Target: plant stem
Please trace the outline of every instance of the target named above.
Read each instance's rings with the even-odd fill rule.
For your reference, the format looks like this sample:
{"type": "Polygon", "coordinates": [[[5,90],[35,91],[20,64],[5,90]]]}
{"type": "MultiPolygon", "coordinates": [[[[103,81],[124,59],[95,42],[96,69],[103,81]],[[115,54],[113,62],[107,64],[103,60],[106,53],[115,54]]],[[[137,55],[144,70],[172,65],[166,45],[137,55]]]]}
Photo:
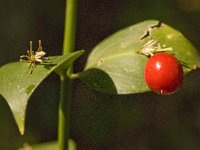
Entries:
{"type": "Polygon", "coordinates": [[[76,28],[76,21],[77,5],[77,0],[66,0],[66,6],[65,23],[64,37],[63,46],[63,53],[64,55],[74,51],[75,42],[76,28]]]}
{"type": "MultiPolygon", "coordinates": [[[[60,76],[61,83],[60,92],[59,111],[58,128],[58,136],[59,150],[68,150],[68,146],[70,123],[70,111],[71,103],[72,97],[71,99],[72,93],[71,95],[72,89],[72,80],[69,79],[69,77],[72,72],[73,64],[67,71],[68,74],[65,74],[65,73],[60,76]]],[[[64,31],[63,50],[63,55],[65,55],[69,53],[74,51],[75,43],[76,18],[77,4],[77,0],[66,0],[65,27],[64,31]]]]}
{"type": "Polygon", "coordinates": [[[80,78],[80,73],[72,73],[74,74],[70,74],[69,78],[72,80],[74,80],[80,78]]]}
{"type": "Polygon", "coordinates": [[[59,150],[67,150],[68,148],[69,130],[70,115],[71,97],[71,80],[66,76],[62,76],[60,77],[61,83],[60,95],[59,110],[59,119],[58,134],[59,146],[59,150]]]}

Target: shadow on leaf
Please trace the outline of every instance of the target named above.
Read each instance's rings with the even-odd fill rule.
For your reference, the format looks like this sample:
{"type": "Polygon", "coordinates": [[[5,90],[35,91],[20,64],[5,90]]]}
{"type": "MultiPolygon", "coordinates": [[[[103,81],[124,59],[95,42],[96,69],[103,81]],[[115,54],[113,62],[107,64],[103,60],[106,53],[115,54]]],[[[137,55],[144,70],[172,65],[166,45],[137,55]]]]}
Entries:
{"type": "Polygon", "coordinates": [[[117,94],[117,90],[115,85],[113,81],[107,73],[102,70],[94,68],[93,69],[89,69],[81,73],[80,78],[85,84],[94,89],[98,91],[105,92],[103,93],[108,93],[117,94]]]}

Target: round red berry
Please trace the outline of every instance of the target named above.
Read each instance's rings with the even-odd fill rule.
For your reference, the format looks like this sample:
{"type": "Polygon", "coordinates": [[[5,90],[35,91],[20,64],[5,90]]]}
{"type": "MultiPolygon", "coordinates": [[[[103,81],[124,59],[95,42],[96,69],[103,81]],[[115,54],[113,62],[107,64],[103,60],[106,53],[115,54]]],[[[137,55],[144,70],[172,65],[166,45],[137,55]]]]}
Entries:
{"type": "Polygon", "coordinates": [[[146,83],[151,90],[159,94],[166,94],[168,95],[173,93],[177,91],[182,84],[183,80],[183,70],[181,65],[177,59],[172,55],[165,53],[159,53],[149,58],[149,59],[146,64],[144,74],[144,76],[146,83]]]}

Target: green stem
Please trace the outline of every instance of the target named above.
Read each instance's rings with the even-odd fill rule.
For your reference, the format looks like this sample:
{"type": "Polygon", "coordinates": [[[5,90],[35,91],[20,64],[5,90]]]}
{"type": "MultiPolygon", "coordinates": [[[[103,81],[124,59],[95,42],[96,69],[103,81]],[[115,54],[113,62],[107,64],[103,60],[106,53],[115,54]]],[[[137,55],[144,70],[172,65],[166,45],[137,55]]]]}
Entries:
{"type": "MultiPolygon", "coordinates": [[[[68,148],[69,133],[70,115],[71,100],[72,100],[71,96],[72,88],[72,79],[71,81],[69,77],[72,73],[72,71],[73,65],[67,70],[67,74],[62,74],[60,77],[61,82],[60,95],[59,109],[58,130],[58,136],[59,150],[67,150],[68,148]]],[[[77,0],[66,0],[66,5],[65,24],[64,34],[63,47],[63,55],[65,55],[69,53],[74,51],[75,41],[76,20],[77,4],[77,0]]]]}
{"type": "Polygon", "coordinates": [[[66,76],[62,76],[60,77],[61,83],[60,95],[59,110],[59,119],[58,134],[59,146],[59,150],[67,150],[68,148],[69,130],[70,115],[71,97],[71,80],[66,76]]]}
{"type": "Polygon", "coordinates": [[[69,78],[72,80],[79,79],[80,77],[80,73],[72,73],[74,74],[70,74],[69,78]]]}
{"type": "Polygon", "coordinates": [[[66,6],[65,23],[64,37],[63,46],[63,53],[64,55],[74,51],[75,42],[76,28],[76,21],[77,5],[77,0],[66,0],[66,6]]]}

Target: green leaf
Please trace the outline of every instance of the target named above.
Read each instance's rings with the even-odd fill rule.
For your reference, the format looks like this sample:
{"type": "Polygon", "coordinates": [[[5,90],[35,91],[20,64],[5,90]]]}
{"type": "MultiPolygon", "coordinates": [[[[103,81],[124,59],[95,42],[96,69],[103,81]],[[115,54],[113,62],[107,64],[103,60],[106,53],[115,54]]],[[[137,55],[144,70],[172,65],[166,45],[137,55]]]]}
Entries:
{"type": "Polygon", "coordinates": [[[48,60],[41,64],[36,65],[36,66],[32,73],[30,75],[30,71],[29,67],[30,63],[22,62],[18,62],[10,63],[5,65],[0,68],[0,93],[5,99],[10,107],[13,114],[16,122],[21,133],[22,135],[24,132],[24,127],[26,107],[29,99],[32,94],[39,84],[50,74],[54,71],[58,72],[56,73],[61,73],[62,70],[66,70],[67,67],[83,53],[83,51],[78,51],[76,52],[68,54],[70,55],[48,57],[48,60]]]}
{"type": "Polygon", "coordinates": [[[156,20],[148,20],[126,28],[115,33],[103,41],[94,48],[92,52],[89,56],[84,72],[80,76],[83,81],[88,85],[93,88],[102,92],[114,94],[126,94],[141,93],[149,91],[149,89],[146,85],[143,78],[145,64],[149,57],[139,53],[143,49],[145,44],[152,40],[156,41],[162,48],[167,48],[171,47],[173,51],[165,51],[172,54],[181,62],[185,74],[192,70],[200,67],[200,59],[199,55],[193,45],[178,31],[165,24],[160,22],[156,20]]]}
{"type": "MultiPolygon", "coordinates": [[[[24,150],[26,149],[28,150],[28,148],[32,150],[59,150],[58,146],[58,142],[56,141],[52,142],[50,142],[46,143],[38,144],[30,146],[26,144],[24,144],[23,148],[18,149],[20,150],[24,150]]],[[[68,150],[74,150],[78,149],[76,147],[76,144],[71,138],[68,142],[68,150]]]]}

